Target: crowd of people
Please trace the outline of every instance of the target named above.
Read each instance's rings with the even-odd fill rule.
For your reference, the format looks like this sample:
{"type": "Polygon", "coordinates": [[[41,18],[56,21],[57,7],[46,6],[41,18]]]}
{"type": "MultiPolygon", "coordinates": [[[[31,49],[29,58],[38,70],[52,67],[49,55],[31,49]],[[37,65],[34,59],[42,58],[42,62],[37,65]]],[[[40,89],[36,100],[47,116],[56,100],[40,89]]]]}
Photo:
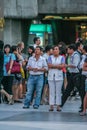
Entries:
{"type": "Polygon", "coordinates": [[[54,106],[56,106],[56,111],[61,111],[63,106],[70,95],[73,93],[74,97],[78,90],[81,101],[81,107],[80,105],[81,110],[79,111],[81,116],[82,116],[86,115],[87,101],[87,45],[83,45],[81,40],[79,39],[73,44],[66,46],[64,42],[59,42],[56,46],[47,45],[44,50],[40,45],[40,38],[35,36],[34,41],[34,45],[32,45],[28,47],[28,51],[26,55],[23,52],[24,47],[24,43],[23,42],[19,42],[18,44],[11,47],[9,44],[4,45],[3,41],[0,41],[0,62],[1,60],[0,67],[0,103],[1,101],[1,94],[3,93],[4,97],[4,101],[8,103],[8,104],[21,103],[21,99],[25,98],[24,99],[24,104],[23,109],[28,109],[32,103],[34,109],[38,109],[41,103],[49,104],[49,111],[54,111],[54,106]],[[15,61],[19,63],[20,65],[20,73],[13,73],[11,72],[13,65],[15,61]],[[9,70],[7,70],[6,65],[6,64],[10,62],[9,70]],[[4,47],[4,52],[3,49],[3,45],[4,47]],[[34,103],[33,101],[34,98],[34,103]]]}

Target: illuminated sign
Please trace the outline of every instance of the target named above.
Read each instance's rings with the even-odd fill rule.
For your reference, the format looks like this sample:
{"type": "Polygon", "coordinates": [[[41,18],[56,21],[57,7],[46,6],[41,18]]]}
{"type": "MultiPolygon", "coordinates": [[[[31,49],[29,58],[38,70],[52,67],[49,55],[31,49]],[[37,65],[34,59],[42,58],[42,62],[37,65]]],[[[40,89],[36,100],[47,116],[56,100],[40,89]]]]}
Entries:
{"type": "Polygon", "coordinates": [[[31,24],[30,29],[29,31],[32,32],[39,32],[43,33],[46,32],[51,33],[52,32],[52,28],[50,24],[31,24]]]}

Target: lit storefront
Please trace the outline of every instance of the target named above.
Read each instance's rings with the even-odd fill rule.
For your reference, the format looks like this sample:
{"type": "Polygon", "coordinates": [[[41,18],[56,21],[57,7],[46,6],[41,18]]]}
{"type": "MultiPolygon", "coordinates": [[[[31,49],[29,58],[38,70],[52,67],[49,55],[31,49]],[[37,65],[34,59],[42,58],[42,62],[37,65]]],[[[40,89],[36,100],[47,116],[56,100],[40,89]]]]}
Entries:
{"type": "Polygon", "coordinates": [[[44,46],[48,44],[52,44],[52,28],[50,24],[31,24],[29,32],[29,44],[33,44],[32,41],[33,43],[33,38],[36,36],[40,37],[41,41],[41,45],[44,46]]]}
{"type": "Polygon", "coordinates": [[[85,40],[87,40],[87,24],[79,24],[81,25],[76,25],[76,38],[79,37],[80,37],[85,40]]]}

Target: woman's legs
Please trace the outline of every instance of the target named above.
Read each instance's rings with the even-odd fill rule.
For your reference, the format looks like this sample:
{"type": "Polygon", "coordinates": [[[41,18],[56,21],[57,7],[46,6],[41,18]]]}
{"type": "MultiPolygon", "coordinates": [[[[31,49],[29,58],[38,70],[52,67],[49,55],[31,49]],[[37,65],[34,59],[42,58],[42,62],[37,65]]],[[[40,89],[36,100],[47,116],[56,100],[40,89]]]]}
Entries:
{"type": "Polygon", "coordinates": [[[85,116],[86,114],[87,102],[87,91],[84,98],[83,110],[84,111],[80,113],[81,116],[85,116]]]}
{"type": "Polygon", "coordinates": [[[85,112],[86,114],[87,102],[87,91],[84,98],[84,105],[83,112],[85,112]]]}
{"type": "Polygon", "coordinates": [[[19,94],[19,99],[22,99],[23,97],[23,86],[21,82],[18,87],[19,88],[18,93],[19,93],[18,96],[19,94]]]}
{"type": "Polygon", "coordinates": [[[19,90],[20,81],[18,80],[14,77],[13,85],[12,88],[14,100],[15,103],[21,103],[23,102],[19,100],[19,92],[20,88],[19,90]]]}
{"type": "Polygon", "coordinates": [[[49,81],[49,98],[50,110],[52,109],[52,111],[55,103],[55,82],[53,81],[49,81]]]}
{"type": "Polygon", "coordinates": [[[17,86],[16,84],[12,86],[12,88],[14,100],[18,100],[18,90],[19,92],[18,84],[17,86]]]}
{"type": "Polygon", "coordinates": [[[61,101],[61,92],[63,81],[64,80],[59,80],[61,81],[57,81],[55,82],[56,86],[56,92],[55,90],[56,94],[56,99],[57,111],[58,111],[62,110],[60,109],[61,101]]]}

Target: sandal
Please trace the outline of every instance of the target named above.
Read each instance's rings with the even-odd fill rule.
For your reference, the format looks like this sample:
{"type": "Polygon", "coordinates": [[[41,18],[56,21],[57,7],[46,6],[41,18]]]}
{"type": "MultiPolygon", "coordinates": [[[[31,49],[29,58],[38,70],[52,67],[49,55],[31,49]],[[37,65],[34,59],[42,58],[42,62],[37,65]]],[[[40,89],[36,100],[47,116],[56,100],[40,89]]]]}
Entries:
{"type": "Polygon", "coordinates": [[[81,111],[80,116],[86,116],[86,112],[82,112],[81,111]]]}
{"type": "Polygon", "coordinates": [[[61,111],[61,107],[59,106],[57,106],[57,111],[61,112],[59,111],[61,111]]]}
{"type": "Polygon", "coordinates": [[[54,111],[54,106],[52,105],[50,105],[50,107],[49,111],[54,111]]]}
{"type": "Polygon", "coordinates": [[[54,109],[52,108],[50,108],[49,111],[54,111],[54,109]]]}
{"type": "Polygon", "coordinates": [[[58,109],[56,110],[60,112],[61,110],[62,109],[58,109]]]}

